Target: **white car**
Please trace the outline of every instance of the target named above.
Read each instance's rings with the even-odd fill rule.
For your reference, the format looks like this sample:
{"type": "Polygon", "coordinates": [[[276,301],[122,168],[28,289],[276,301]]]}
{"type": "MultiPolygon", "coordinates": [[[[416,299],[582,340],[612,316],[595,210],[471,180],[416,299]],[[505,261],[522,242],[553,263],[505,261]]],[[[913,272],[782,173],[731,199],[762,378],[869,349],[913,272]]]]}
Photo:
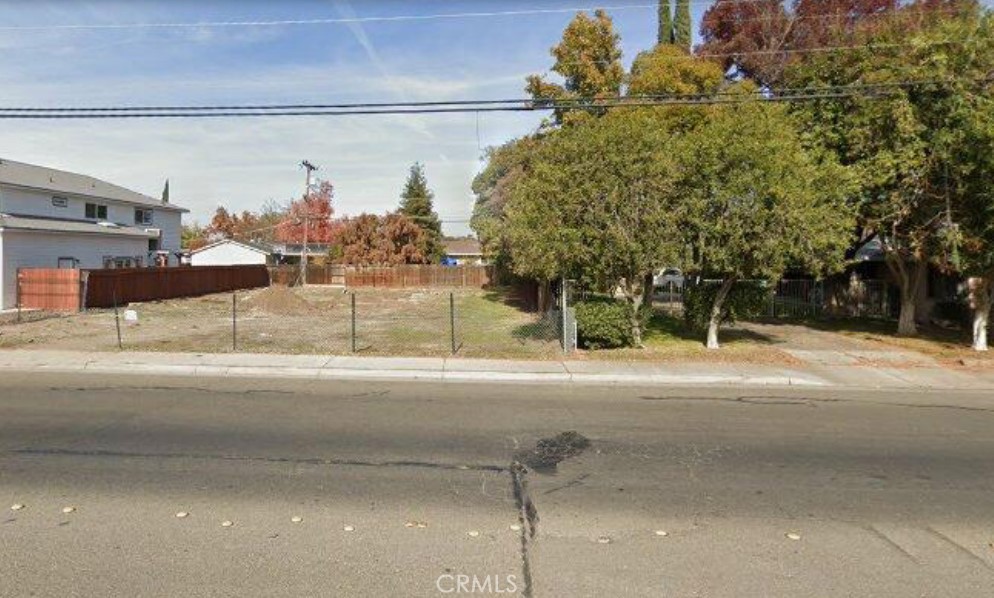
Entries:
{"type": "Polygon", "coordinates": [[[654,288],[658,291],[676,291],[682,289],[684,282],[684,277],[681,270],[677,268],[665,268],[657,273],[653,279],[654,288]]]}

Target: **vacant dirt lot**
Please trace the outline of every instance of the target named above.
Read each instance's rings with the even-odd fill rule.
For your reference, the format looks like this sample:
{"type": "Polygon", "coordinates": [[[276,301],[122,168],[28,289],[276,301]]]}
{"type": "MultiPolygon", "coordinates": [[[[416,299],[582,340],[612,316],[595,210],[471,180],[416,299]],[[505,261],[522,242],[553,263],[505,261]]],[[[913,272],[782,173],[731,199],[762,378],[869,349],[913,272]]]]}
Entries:
{"type": "MultiPolygon", "coordinates": [[[[235,294],[227,294],[129,305],[119,311],[121,344],[124,350],[195,352],[246,352],[310,354],[429,356],[451,355],[454,342],[459,357],[554,359],[562,356],[556,322],[522,310],[502,292],[476,291],[358,289],[354,296],[338,288],[316,286],[290,289],[278,286],[235,294]]],[[[789,351],[906,351],[925,354],[951,363],[961,357],[974,358],[967,345],[955,339],[897,339],[888,332],[888,323],[831,323],[747,322],[721,331],[723,348],[718,352],[705,350],[699,337],[684,330],[678,319],[660,312],[645,334],[646,348],[577,353],[574,358],[637,360],[699,360],[725,362],[796,364],[800,361],[789,351]]],[[[86,313],[58,316],[27,312],[19,324],[11,313],[0,319],[0,348],[36,348],[94,351],[118,351],[117,327],[113,310],[94,310],[86,313]]]]}
{"type": "MultiPolygon", "coordinates": [[[[562,355],[555,325],[537,315],[520,310],[499,294],[476,291],[426,291],[363,289],[355,293],[355,335],[353,331],[352,295],[335,288],[314,286],[301,289],[273,287],[231,294],[134,304],[119,309],[121,344],[125,350],[200,352],[223,352],[234,351],[311,354],[347,354],[352,352],[375,355],[446,355],[452,352],[453,339],[460,356],[553,358],[562,355]]],[[[95,310],[84,313],[0,325],[0,347],[8,347],[106,351],[118,349],[117,326],[113,310],[95,310]]]]}

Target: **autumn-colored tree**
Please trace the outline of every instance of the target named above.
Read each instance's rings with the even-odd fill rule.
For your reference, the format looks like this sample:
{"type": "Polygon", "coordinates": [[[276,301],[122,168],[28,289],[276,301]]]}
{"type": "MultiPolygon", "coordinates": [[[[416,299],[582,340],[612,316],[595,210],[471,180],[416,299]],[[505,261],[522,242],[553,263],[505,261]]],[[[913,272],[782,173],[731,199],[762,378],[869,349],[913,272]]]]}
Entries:
{"type": "Polygon", "coordinates": [[[776,86],[781,83],[785,70],[792,64],[832,47],[858,44],[859,37],[877,27],[902,27],[909,33],[919,30],[938,15],[946,16],[970,9],[976,0],[918,0],[907,4],[898,0],[794,0],[789,3],[784,0],[760,0],[745,2],[738,0],[718,0],[704,15],[701,27],[703,42],[697,49],[698,54],[721,59],[725,67],[753,79],[764,86],[776,86]]]}
{"type": "Polygon", "coordinates": [[[205,246],[209,243],[206,229],[195,222],[191,224],[183,224],[181,231],[181,246],[183,250],[189,251],[193,251],[205,246]]]}
{"type": "Polygon", "coordinates": [[[332,219],[334,211],[332,206],[333,194],[333,185],[327,181],[322,181],[317,190],[309,193],[304,197],[291,203],[283,223],[276,228],[276,239],[285,243],[303,243],[306,235],[307,243],[331,243],[335,226],[332,219]]]}
{"type": "Polygon", "coordinates": [[[424,229],[405,215],[397,213],[391,213],[386,215],[364,214],[355,217],[343,219],[335,232],[334,244],[340,248],[342,263],[361,266],[417,264],[428,263],[429,259],[427,254],[428,236],[424,229]]]}
{"type": "Polygon", "coordinates": [[[373,214],[360,214],[362,215],[342,219],[334,243],[341,248],[341,261],[346,264],[353,265],[372,265],[377,264],[380,247],[380,217],[373,214]]]}
{"type": "Polygon", "coordinates": [[[406,215],[399,213],[392,213],[386,215],[382,220],[381,226],[386,263],[397,265],[430,263],[432,260],[429,251],[433,250],[430,232],[406,215]]]}
{"type": "Polygon", "coordinates": [[[724,72],[718,62],[696,57],[673,45],[658,45],[651,51],[640,53],[633,64],[628,86],[628,94],[633,96],[644,95],[689,94],[711,94],[716,92],[724,81],[724,72]]]}
{"type": "MultiPolygon", "coordinates": [[[[563,85],[548,82],[541,75],[528,76],[526,90],[536,101],[536,105],[548,105],[550,100],[583,100],[588,101],[592,98],[618,96],[623,82],[625,71],[621,63],[622,53],[619,43],[621,37],[615,32],[612,19],[602,10],[597,10],[592,18],[584,13],[578,13],[565,30],[561,41],[550,50],[556,61],[551,70],[563,77],[563,85]]],[[[562,123],[566,111],[556,111],[556,121],[562,123]]]]}

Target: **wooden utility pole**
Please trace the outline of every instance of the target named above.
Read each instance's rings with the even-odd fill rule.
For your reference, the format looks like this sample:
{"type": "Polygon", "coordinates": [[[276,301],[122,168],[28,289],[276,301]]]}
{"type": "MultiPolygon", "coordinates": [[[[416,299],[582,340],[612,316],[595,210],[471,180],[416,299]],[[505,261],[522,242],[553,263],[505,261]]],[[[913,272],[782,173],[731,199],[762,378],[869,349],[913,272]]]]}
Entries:
{"type": "Polygon", "coordinates": [[[302,160],[301,165],[306,171],[306,183],[304,196],[303,237],[303,244],[301,252],[301,286],[306,286],[307,282],[308,240],[310,213],[310,206],[308,201],[311,193],[312,179],[312,172],[318,170],[318,167],[314,165],[307,160],[302,160]]]}

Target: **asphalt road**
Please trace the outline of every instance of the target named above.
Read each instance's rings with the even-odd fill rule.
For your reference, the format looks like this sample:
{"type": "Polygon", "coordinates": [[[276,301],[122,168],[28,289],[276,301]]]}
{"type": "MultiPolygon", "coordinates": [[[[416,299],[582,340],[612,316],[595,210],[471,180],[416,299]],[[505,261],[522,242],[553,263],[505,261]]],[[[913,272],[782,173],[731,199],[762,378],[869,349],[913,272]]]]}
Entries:
{"type": "Polygon", "coordinates": [[[517,385],[309,382],[3,374],[0,385],[0,596],[411,596],[488,595],[577,596],[988,596],[994,590],[994,397],[967,393],[877,393],[844,391],[570,387],[517,385]]]}

